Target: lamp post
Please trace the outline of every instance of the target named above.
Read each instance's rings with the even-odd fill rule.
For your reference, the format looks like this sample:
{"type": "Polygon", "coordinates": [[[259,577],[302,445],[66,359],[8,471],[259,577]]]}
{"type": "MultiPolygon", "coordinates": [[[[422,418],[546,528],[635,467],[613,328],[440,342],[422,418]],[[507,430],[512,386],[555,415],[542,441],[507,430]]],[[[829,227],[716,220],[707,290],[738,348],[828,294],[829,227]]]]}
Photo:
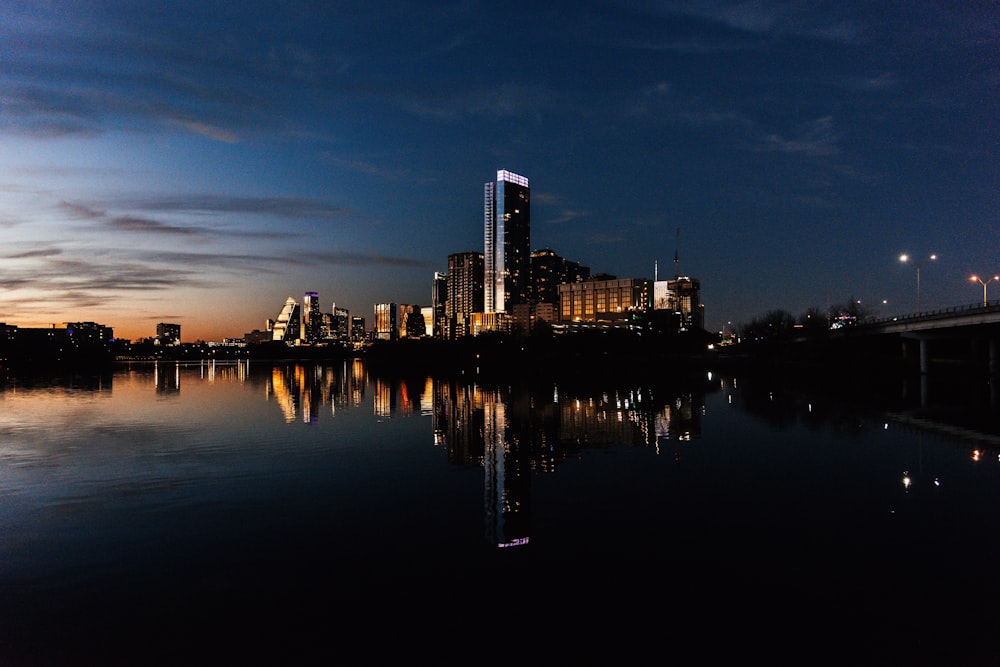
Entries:
{"type": "MultiPolygon", "coordinates": [[[[921,312],[920,301],[920,271],[922,262],[918,260],[914,261],[912,257],[907,254],[902,254],[899,258],[900,262],[907,263],[913,260],[916,266],[917,286],[916,290],[917,304],[917,313],[921,312]]],[[[927,259],[932,260],[937,260],[937,254],[930,254],[927,259]]]]}
{"type": "Polygon", "coordinates": [[[1000,276],[994,276],[984,281],[976,275],[970,277],[970,282],[977,282],[982,285],[983,289],[983,306],[986,307],[987,303],[987,286],[990,282],[995,281],[1000,281],[1000,276]]]}

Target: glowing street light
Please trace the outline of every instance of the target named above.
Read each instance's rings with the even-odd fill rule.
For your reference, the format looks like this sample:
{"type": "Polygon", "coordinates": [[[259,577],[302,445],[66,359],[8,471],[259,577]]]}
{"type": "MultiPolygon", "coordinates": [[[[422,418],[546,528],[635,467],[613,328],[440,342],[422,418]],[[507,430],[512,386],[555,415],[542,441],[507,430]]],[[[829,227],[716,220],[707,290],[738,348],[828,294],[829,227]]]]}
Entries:
{"type": "Polygon", "coordinates": [[[984,281],[976,275],[970,277],[970,282],[977,282],[982,285],[983,289],[983,306],[985,307],[987,304],[987,286],[990,282],[995,281],[1000,281],[1000,276],[994,276],[984,281]]]}
{"type": "MultiPolygon", "coordinates": [[[[917,286],[916,290],[917,302],[917,312],[921,312],[920,303],[920,271],[922,262],[919,260],[914,261],[913,258],[907,254],[903,254],[898,258],[901,262],[906,263],[913,261],[915,262],[917,273],[917,286]]],[[[932,260],[937,260],[937,254],[930,254],[927,259],[932,260]]]]}

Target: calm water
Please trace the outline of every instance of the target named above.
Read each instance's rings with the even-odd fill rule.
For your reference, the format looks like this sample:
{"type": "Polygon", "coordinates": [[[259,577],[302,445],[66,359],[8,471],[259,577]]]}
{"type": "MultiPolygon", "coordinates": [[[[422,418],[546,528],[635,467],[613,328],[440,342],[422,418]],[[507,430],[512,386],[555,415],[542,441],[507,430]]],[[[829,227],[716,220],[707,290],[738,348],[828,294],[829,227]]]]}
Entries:
{"type": "Polygon", "coordinates": [[[539,661],[719,663],[747,659],[804,664],[1000,664],[995,618],[1000,600],[1000,449],[996,435],[942,430],[901,409],[890,414],[790,392],[764,378],[665,377],[658,386],[581,386],[553,383],[497,388],[460,380],[375,378],[358,361],[334,365],[131,365],[98,378],[9,379],[0,396],[0,665],[293,664],[539,661]]]}

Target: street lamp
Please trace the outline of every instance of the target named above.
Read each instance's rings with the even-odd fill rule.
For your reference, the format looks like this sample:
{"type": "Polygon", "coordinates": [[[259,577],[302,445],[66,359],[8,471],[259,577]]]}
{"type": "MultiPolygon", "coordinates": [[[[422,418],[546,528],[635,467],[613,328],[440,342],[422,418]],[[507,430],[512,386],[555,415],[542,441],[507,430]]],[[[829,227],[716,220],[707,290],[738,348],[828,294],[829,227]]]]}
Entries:
{"type": "Polygon", "coordinates": [[[977,282],[982,285],[983,289],[983,306],[986,307],[987,303],[987,294],[986,287],[990,282],[995,281],[1000,281],[1000,276],[994,276],[984,281],[976,275],[974,275],[970,277],[970,282],[977,282]]]}
{"type": "MultiPolygon", "coordinates": [[[[918,260],[914,262],[916,266],[917,284],[917,289],[916,293],[917,299],[917,313],[921,312],[920,303],[920,271],[922,262],[918,260]]],[[[915,260],[907,254],[902,254],[899,258],[900,262],[907,263],[915,260]]],[[[932,260],[937,260],[937,255],[932,253],[927,259],[932,260]]]]}

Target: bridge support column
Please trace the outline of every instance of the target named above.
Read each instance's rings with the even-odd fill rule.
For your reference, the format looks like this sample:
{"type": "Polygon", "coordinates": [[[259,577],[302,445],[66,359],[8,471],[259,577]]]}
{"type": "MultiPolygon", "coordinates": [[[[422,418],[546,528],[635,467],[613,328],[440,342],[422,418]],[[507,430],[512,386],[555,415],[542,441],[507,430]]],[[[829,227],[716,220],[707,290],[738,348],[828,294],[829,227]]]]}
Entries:
{"type": "Polygon", "coordinates": [[[989,338],[988,359],[988,371],[991,379],[995,379],[1000,378],[1000,341],[995,337],[989,338]]]}
{"type": "Polygon", "coordinates": [[[929,359],[928,340],[925,338],[919,338],[919,370],[922,375],[929,373],[929,359]]]}

